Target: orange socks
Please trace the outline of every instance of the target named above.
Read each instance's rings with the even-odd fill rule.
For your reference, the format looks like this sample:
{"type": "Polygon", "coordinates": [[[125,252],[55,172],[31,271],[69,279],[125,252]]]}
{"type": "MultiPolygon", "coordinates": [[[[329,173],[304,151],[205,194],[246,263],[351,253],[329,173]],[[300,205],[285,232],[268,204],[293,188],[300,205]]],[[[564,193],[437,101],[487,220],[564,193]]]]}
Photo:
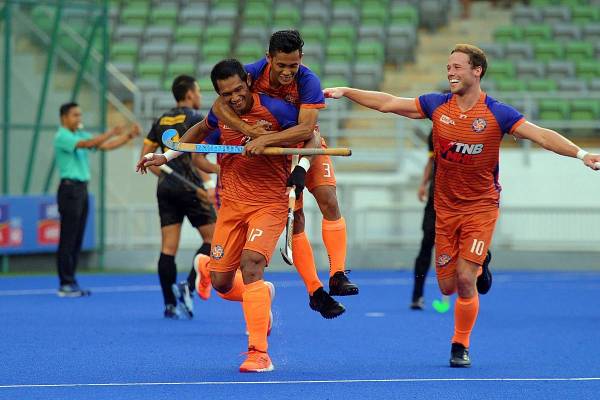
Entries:
{"type": "Polygon", "coordinates": [[[305,232],[293,235],[292,240],[292,245],[294,264],[306,287],[310,296],[319,288],[323,286],[318,277],[312,249],[305,232]]]}
{"type": "Polygon", "coordinates": [[[267,334],[270,316],[271,305],[271,301],[269,289],[263,279],[244,286],[244,288],[242,305],[247,327],[249,333],[248,342],[248,348],[253,348],[262,352],[266,352],[268,348],[267,338],[267,334]]]}
{"type": "Polygon", "coordinates": [[[243,293],[245,289],[244,285],[241,271],[237,270],[235,275],[232,289],[226,293],[221,293],[217,291],[217,294],[222,298],[226,300],[233,301],[241,302],[243,299],[243,293]]]}
{"type": "Polygon", "coordinates": [[[453,343],[459,343],[468,348],[470,343],[470,335],[474,326],[478,314],[479,306],[479,297],[477,293],[473,298],[465,298],[457,297],[455,304],[455,331],[452,340],[453,343]]]}
{"type": "Polygon", "coordinates": [[[346,259],[346,245],[347,241],[345,220],[342,216],[339,220],[335,221],[322,220],[322,236],[330,261],[330,276],[333,276],[337,272],[344,271],[346,259]]]}

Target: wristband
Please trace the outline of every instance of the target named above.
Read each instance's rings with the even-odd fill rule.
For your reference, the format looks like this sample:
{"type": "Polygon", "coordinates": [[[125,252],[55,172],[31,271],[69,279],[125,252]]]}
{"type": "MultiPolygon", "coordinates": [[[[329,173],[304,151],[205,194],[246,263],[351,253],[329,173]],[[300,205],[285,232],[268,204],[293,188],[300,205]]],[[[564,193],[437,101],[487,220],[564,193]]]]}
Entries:
{"type": "Polygon", "coordinates": [[[580,149],[577,153],[576,157],[581,160],[583,160],[585,156],[589,154],[588,152],[582,149],[580,149]]]}
{"type": "Polygon", "coordinates": [[[304,158],[301,158],[297,165],[301,167],[307,172],[310,167],[310,161],[306,158],[302,157],[304,158]]]}
{"type": "Polygon", "coordinates": [[[170,161],[175,158],[179,157],[183,152],[171,150],[169,150],[164,153],[163,154],[167,160],[167,162],[170,161]]]}
{"type": "Polygon", "coordinates": [[[216,188],[216,182],[211,179],[211,180],[205,181],[204,180],[203,185],[206,190],[208,190],[216,188]]]}

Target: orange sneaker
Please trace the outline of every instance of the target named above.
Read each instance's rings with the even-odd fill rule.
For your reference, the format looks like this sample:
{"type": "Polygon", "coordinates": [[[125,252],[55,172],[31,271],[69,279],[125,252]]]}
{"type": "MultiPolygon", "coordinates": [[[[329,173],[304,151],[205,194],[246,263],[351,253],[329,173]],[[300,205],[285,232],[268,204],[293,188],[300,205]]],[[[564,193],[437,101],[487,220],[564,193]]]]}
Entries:
{"type": "Polygon", "coordinates": [[[240,372],[269,372],[274,370],[274,367],[268,354],[268,353],[255,350],[252,347],[247,353],[247,358],[241,365],[239,369],[240,372]]]}
{"type": "Polygon", "coordinates": [[[198,294],[200,298],[204,300],[208,300],[211,294],[211,288],[212,288],[210,276],[207,265],[210,258],[203,254],[198,254],[194,259],[193,263],[196,274],[195,287],[198,294]]]}

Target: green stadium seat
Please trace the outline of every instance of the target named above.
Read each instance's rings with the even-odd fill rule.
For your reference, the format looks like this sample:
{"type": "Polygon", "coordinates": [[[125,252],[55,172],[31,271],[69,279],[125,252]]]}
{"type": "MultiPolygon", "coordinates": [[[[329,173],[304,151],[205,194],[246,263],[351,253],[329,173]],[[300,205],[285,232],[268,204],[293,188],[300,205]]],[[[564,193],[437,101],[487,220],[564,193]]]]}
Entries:
{"type": "Polygon", "coordinates": [[[513,79],[516,74],[516,70],[515,65],[513,61],[507,60],[496,60],[488,66],[488,70],[486,72],[486,77],[492,80],[501,79],[513,79]]]}
{"type": "Polygon", "coordinates": [[[274,26],[278,26],[297,27],[301,19],[300,11],[296,8],[287,6],[281,6],[276,8],[274,15],[274,26]]]}
{"type": "Polygon", "coordinates": [[[572,8],[574,7],[588,4],[588,0],[561,0],[559,5],[571,7],[572,8]]]}
{"type": "Polygon", "coordinates": [[[586,5],[578,6],[572,7],[572,15],[571,19],[572,23],[579,25],[585,25],[591,23],[600,21],[600,7],[593,7],[586,5]]]}
{"type": "Polygon", "coordinates": [[[195,63],[179,63],[175,62],[168,65],[166,78],[170,78],[172,79],[176,76],[181,74],[194,75],[195,71],[195,63]]]}
{"type": "Polygon", "coordinates": [[[377,1],[369,0],[362,3],[361,12],[361,25],[378,26],[385,26],[388,14],[387,8],[384,4],[377,1]]]}
{"type": "Polygon", "coordinates": [[[343,77],[335,76],[331,76],[333,77],[327,77],[322,80],[322,86],[323,88],[334,87],[346,87],[350,86],[350,82],[348,80],[343,77]]]}
{"type": "Polygon", "coordinates": [[[564,54],[563,48],[562,44],[550,41],[546,42],[541,42],[535,43],[534,48],[535,56],[536,60],[541,61],[549,61],[563,58],[564,54]]]}
{"type": "Polygon", "coordinates": [[[358,5],[359,1],[360,0],[332,0],[332,6],[333,4],[334,8],[347,7],[354,7],[358,5]]]}
{"type": "Polygon", "coordinates": [[[329,33],[329,40],[344,40],[352,43],[356,40],[358,28],[355,26],[343,24],[338,24],[331,26],[329,33]]]}
{"type": "Polygon", "coordinates": [[[385,53],[384,46],[381,42],[373,41],[369,41],[365,42],[359,42],[356,49],[356,62],[361,63],[375,63],[382,64],[385,60],[385,53]]]}
{"type": "Polygon", "coordinates": [[[149,13],[149,4],[139,3],[129,3],[123,10],[121,14],[122,22],[124,25],[131,26],[144,26],[148,17],[149,13]]]}
{"type": "Polygon", "coordinates": [[[518,42],[523,39],[523,31],[520,27],[512,26],[502,26],[495,29],[493,35],[495,42],[501,43],[518,42]]]}
{"type": "Polygon", "coordinates": [[[327,39],[327,31],[324,25],[318,24],[310,23],[303,26],[302,29],[302,33],[305,43],[324,43],[327,39]]]}
{"type": "Polygon", "coordinates": [[[493,82],[495,82],[496,90],[506,92],[518,92],[526,90],[526,85],[524,81],[516,79],[497,79],[493,82]]]}
{"type": "Polygon", "coordinates": [[[177,19],[178,13],[177,9],[172,7],[161,7],[152,9],[150,17],[150,21],[153,26],[171,26],[175,25],[177,19]]]}
{"type": "Polygon", "coordinates": [[[586,60],[593,59],[594,55],[594,47],[592,43],[584,42],[576,41],[578,42],[570,42],[566,44],[565,49],[565,58],[569,60],[576,61],[582,61],[586,60]]]}
{"type": "Polygon", "coordinates": [[[203,77],[205,78],[201,78],[197,81],[201,91],[208,91],[213,92],[214,90],[214,88],[211,79],[207,77],[203,77]]]}
{"type": "Polygon", "coordinates": [[[139,78],[143,80],[160,80],[162,77],[164,69],[164,63],[160,62],[152,61],[139,62],[137,69],[139,78]]]}
{"type": "Polygon", "coordinates": [[[557,90],[557,81],[550,79],[533,79],[528,81],[527,82],[527,88],[529,91],[540,92],[549,92],[557,90]]]}
{"type": "Polygon", "coordinates": [[[415,7],[408,5],[396,5],[391,8],[390,14],[390,25],[408,25],[419,26],[419,17],[417,9],[415,7]]]}
{"type": "Polygon", "coordinates": [[[524,40],[530,42],[535,43],[539,42],[548,41],[552,39],[552,28],[548,25],[529,25],[524,28],[523,32],[523,36],[524,40]]]}
{"type": "Polygon", "coordinates": [[[135,62],[138,52],[138,44],[135,42],[120,42],[114,43],[111,47],[111,62],[135,62]]]}
{"type": "Polygon", "coordinates": [[[235,58],[239,59],[244,63],[254,62],[255,61],[263,56],[265,52],[265,46],[255,42],[245,43],[243,42],[239,44],[237,49],[234,54],[235,58]]]}
{"type": "Polygon", "coordinates": [[[203,30],[201,26],[193,24],[194,25],[188,25],[178,26],[175,31],[175,42],[179,43],[183,43],[198,44],[202,36],[203,30]]]}
{"type": "Polygon", "coordinates": [[[539,111],[539,119],[542,120],[557,121],[570,119],[570,115],[569,111],[570,107],[568,100],[560,99],[543,99],[538,103],[539,111]]]}
{"type": "Polygon", "coordinates": [[[222,40],[230,42],[232,38],[234,33],[231,28],[232,27],[227,26],[223,26],[217,24],[208,26],[205,30],[203,40],[206,41],[218,40],[222,40]]]}
{"type": "Polygon", "coordinates": [[[531,6],[540,7],[550,6],[555,4],[556,3],[552,0],[531,0],[530,3],[531,6]]]}
{"type": "MultiPolygon", "coordinates": [[[[244,12],[244,16],[243,20],[245,26],[256,26],[260,27],[269,25],[271,20],[272,14],[270,8],[265,8],[261,5],[255,6],[250,6],[252,7],[247,6],[244,12]]],[[[257,3],[251,3],[254,4],[259,4],[257,3]]]]}
{"type": "Polygon", "coordinates": [[[229,57],[231,52],[231,42],[224,40],[216,40],[214,41],[208,42],[202,46],[201,50],[203,62],[210,63],[214,63],[220,61],[221,59],[229,57]]]}
{"type": "Polygon", "coordinates": [[[354,51],[352,42],[344,40],[330,40],[327,45],[326,53],[328,62],[351,62],[353,59],[353,53],[354,51]]]}
{"type": "Polygon", "coordinates": [[[593,99],[576,99],[571,101],[570,106],[570,116],[572,120],[596,120],[600,119],[600,101],[593,99]]]}
{"type": "Polygon", "coordinates": [[[589,80],[600,77],[600,60],[595,60],[590,59],[586,60],[581,60],[576,63],[576,74],[578,78],[582,79],[589,80]]]}

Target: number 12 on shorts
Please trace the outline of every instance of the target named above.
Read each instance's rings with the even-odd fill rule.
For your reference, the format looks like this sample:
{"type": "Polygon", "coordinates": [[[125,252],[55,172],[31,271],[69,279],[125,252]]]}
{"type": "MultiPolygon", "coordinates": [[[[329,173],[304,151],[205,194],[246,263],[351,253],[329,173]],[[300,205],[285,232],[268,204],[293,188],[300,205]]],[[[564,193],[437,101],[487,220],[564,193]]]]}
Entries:
{"type": "Polygon", "coordinates": [[[474,239],[473,238],[473,243],[470,252],[480,256],[483,254],[483,250],[485,245],[483,241],[482,240],[474,239]]]}

